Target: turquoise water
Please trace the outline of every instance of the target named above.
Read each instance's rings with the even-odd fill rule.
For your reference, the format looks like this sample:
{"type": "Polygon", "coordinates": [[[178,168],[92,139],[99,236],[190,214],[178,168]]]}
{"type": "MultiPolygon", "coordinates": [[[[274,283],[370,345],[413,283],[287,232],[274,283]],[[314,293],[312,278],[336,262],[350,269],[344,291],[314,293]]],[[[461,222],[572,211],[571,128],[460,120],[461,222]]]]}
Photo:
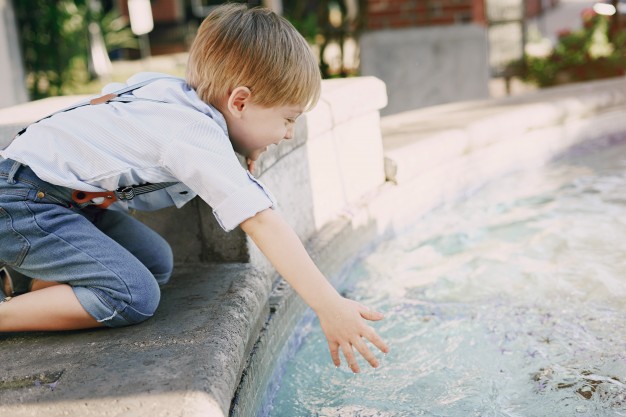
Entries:
{"type": "Polygon", "coordinates": [[[307,315],[283,354],[287,359],[279,369],[280,382],[272,393],[273,401],[260,414],[278,417],[315,416],[448,416],[452,417],[515,416],[626,416],[626,145],[617,145],[596,151],[574,153],[543,169],[502,177],[461,202],[436,210],[420,219],[408,232],[381,244],[357,262],[341,283],[345,294],[387,314],[385,320],[373,325],[392,348],[376,371],[361,360],[362,373],[354,376],[345,365],[338,369],[332,365],[325,340],[316,320],[307,315]]]}

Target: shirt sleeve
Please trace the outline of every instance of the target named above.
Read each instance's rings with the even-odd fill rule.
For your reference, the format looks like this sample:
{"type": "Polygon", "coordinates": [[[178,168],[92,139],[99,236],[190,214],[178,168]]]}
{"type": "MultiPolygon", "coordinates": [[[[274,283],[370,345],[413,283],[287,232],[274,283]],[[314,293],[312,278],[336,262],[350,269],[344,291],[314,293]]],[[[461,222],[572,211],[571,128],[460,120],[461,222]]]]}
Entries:
{"type": "Polygon", "coordinates": [[[268,208],[273,208],[276,204],[274,198],[264,185],[243,168],[236,155],[228,138],[217,124],[207,117],[207,121],[198,122],[190,126],[176,138],[170,144],[164,151],[162,164],[179,180],[200,196],[212,209],[213,213],[221,227],[226,231],[230,231],[247,219],[268,208]]]}

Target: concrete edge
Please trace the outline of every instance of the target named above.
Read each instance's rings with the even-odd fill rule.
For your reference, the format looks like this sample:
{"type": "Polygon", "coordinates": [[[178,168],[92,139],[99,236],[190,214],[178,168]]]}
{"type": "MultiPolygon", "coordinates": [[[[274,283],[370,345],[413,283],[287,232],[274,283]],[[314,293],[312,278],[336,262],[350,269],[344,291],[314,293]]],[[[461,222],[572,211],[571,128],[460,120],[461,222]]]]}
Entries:
{"type": "Polygon", "coordinates": [[[231,400],[260,331],[269,313],[268,299],[272,280],[247,264],[204,265],[178,265],[175,277],[162,291],[166,296],[154,317],[141,325],[114,330],[104,329],[56,333],[0,334],[0,352],[5,359],[0,374],[0,414],[14,417],[79,415],[84,417],[108,415],[191,416],[227,416],[231,400]],[[33,384],[44,372],[60,370],[57,388],[33,384]]]}
{"type": "Polygon", "coordinates": [[[506,99],[473,101],[408,112],[383,118],[381,123],[385,144],[385,167],[387,179],[394,182],[409,181],[447,160],[460,157],[491,146],[498,146],[504,141],[515,141],[543,130],[547,131],[556,126],[565,127],[574,125],[584,120],[591,120],[600,115],[621,110],[626,103],[626,76],[614,79],[598,81],[578,85],[558,87],[527,95],[506,99]],[[446,146],[439,146],[442,141],[446,146]]]}

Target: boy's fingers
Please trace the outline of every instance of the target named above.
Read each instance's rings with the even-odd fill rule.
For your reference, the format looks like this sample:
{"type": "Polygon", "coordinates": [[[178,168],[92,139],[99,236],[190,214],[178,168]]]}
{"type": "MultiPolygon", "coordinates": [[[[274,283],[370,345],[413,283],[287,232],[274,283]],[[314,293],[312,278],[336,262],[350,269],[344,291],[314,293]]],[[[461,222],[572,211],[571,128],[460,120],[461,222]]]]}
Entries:
{"type": "Polygon", "coordinates": [[[331,356],[333,362],[336,367],[339,367],[341,363],[338,349],[340,345],[335,344],[331,345],[329,342],[329,348],[331,356]]]}
{"type": "Polygon", "coordinates": [[[389,347],[376,332],[373,328],[370,328],[371,330],[366,336],[368,340],[384,353],[388,353],[389,351],[389,347]]]}
{"type": "Polygon", "coordinates": [[[378,321],[384,319],[384,315],[382,313],[372,310],[370,310],[365,307],[360,312],[361,317],[367,320],[374,321],[378,321]]]}
{"type": "Polygon", "coordinates": [[[362,356],[369,362],[372,367],[376,368],[379,366],[379,362],[366,344],[363,340],[359,341],[353,345],[362,356]]]}
{"type": "Polygon", "coordinates": [[[359,373],[360,370],[355,356],[351,345],[349,344],[344,344],[343,346],[342,344],[342,349],[344,356],[345,357],[349,367],[355,373],[359,373]]]}

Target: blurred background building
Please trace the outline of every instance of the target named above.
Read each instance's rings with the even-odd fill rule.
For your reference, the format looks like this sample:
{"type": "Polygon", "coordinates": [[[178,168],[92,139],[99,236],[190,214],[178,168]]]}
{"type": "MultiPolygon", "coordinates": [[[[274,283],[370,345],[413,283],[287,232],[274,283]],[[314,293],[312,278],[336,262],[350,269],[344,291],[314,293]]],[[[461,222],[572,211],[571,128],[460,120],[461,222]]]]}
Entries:
{"type": "MultiPolygon", "coordinates": [[[[493,95],[494,80],[501,81],[502,91],[511,91],[510,80],[523,75],[520,67],[527,68],[528,54],[548,57],[562,37],[585,26],[585,19],[581,12],[603,2],[617,7],[622,0],[265,0],[249,0],[244,3],[269,7],[288,18],[309,41],[319,58],[321,71],[325,78],[359,75],[374,75],[387,83],[389,104],[382,114],[390,114],[421,107],[463,100],[483,98],[493,95]]],[[[116,80],[116,63],[176,56],[178,63],[182,62],[199,24],[211,9],[224,2],[217,0],[60,0],[53,2],[42,0],[0,0],[0,89],[10,92],[0,99],[0,108],[27,100],[25,84],[31,99],[54,95],[98,90],[98,81],[116,80]],[[141,2],[147,7],[152,23],[140,34],[130,28],[132,12],[141,2]]],[[[145,64],[141,69],[161,70],[145,64]]],[[[587,55],[586,45],[577,45],[587,55]]],[[[618,12],[611,25],[621,16],[618,12]]]]}

